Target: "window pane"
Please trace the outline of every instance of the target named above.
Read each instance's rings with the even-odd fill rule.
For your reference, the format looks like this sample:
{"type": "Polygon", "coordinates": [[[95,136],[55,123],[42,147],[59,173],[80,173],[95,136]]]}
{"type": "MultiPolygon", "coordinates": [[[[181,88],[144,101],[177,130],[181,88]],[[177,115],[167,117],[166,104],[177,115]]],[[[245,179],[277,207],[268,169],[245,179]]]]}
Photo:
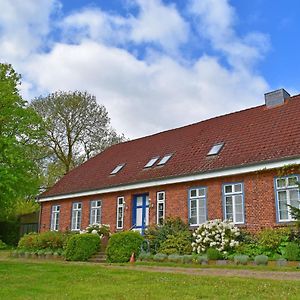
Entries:
{"type": "Polygon", "coordinates": [[[195,200],[191,200],[190,203],[190,223],[193,224],[197,224],[197,201],[195,200]]]}
{"type": "Polygon", "coordinates": [[[232,193],[232,185],[226,185],[225,188],[225,193],[232,193]]]}
{"type": "Polygon", "coordinates": [[[294,177],[289,177],[288,180],[288,186],[297,186],[297,183],[298,181],[296,176],[292,176],[294,177]]]}
{"type": "Polygon", "coordinates": [[[235,198],[235,204],[238,205],[242,205],[242,195],[236,195],[235,198]]]}
{"type": "Polygon", "coordinates": [[[288,220],[288,211],[286,210],[279,210],[280,221],[281,220],[288,220]]]}
{"type": "Polygon", "coordinates": [[[205,196],[205,189],[203,188],[199,189],[198,190],[200,198],[201,197],[205,196]]]}
{"type": "Polygon", "coordinates": [[[163,192],[159,192],[158,195],[158,200],[164,200],[164,193],[163,192]]]}
{"type": "Polygon", "coordinates": [[[241,192],[242,190],[242,185],[240,184],[235,184],[234,187],[235,192],[241,192]]]}
{"type": "Polygon", "coordinates": [[[236,212],[235,221],[237,223],[243,223],[243,214],[242,213],[238,214],[236,212]]]}
{"type": "Polygon", "coordinates": [[[286,186],[286,182],[285,178],[281,178],[277,179],[277,187],[280,188],[284,188],[286,186]]]}
{"type": "Polygon", "coordinates": [[[118,198],[118,204],[121,205],[123,204],[123,198],[118,198]]]}
{"type": "Polygon", "coordinates": [[[196,197],[197,195],[197,191],[198,190],[194,189],[190,191],[190,197],[196,197]]]}
{"type": "Polygon", "coordinates": [[[143,197],[137,197],[136,201],[136,205],[138,206],[142,206],[143,204],[143,197]]]}

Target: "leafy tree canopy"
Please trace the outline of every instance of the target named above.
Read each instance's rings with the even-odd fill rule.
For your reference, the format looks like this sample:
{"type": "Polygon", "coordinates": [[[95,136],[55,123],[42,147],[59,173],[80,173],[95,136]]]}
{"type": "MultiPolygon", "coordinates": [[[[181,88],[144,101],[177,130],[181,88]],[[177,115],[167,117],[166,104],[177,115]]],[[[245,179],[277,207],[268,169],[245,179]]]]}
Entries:
{"type": "Polygon", "coordinates": [[[27,198],[31,195],[37,195],[39,184],[39,169],[35,154],[38,147],[38,141],[42,134],[41,127],[41,119],[33,110],[27,106],[27,102],[23,100],[19,93],[19,87],[21,78],[9,64],[4,64],[0,63],[0,218],[4,217],[8,209],[10,210],[15,203],[15,199],[27,198]]]}
{"type": "Polygon", "coordinates": [[[96,98],[88,93],[79,91],[69,92],[58,91],[45,97],[40,97],[33,100],[30,106],[44,119],[44,129],[46,133],[42,141],[43,146],[47,149],[49,156],[46,164],[47,171],[47,182],[51,185],[57,178],[96,154],[102,151],[113,144],[120,142],[124,140],[124,136],[119,136],[116,132],[110,125],[110,120],[106,108],[96,102],[96,98]]]}

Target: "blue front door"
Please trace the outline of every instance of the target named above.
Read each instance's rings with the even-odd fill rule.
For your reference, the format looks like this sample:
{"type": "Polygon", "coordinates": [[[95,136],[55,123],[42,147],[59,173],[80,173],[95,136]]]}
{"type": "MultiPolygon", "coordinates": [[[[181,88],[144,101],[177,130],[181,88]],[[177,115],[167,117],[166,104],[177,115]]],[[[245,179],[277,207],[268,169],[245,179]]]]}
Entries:
{"type": "Polygon", "coordinates": [[[149,195],[147,194],[143,194],[141,195],[135,195],[133,201],[133,218],[132,222],[133,228],[143,234],[145,230],[149,224],[149,195]]]}

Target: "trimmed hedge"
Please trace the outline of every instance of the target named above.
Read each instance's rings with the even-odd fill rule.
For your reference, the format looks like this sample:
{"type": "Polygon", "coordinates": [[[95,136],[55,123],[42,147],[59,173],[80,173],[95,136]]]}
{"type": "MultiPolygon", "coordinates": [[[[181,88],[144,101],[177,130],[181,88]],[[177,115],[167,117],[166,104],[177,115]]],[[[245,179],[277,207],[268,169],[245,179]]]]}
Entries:
{"type": "Polygon", "coordinates": [[[47,231],[49,232],[44,232],[39,234],[37,233],[30,233],[23,236],[20,240],[18,244],[18,248],[25,249],[31,251],[46,249],[55,250],[64,248],[68,239],[70,236],[70,234],[52,231],[47,231]]]}
{"type": "Polygon", "coordinates": [[[73,235],[68,241],[65,250],[65,256],[66,260],[73,261],[84,261],[88,260],[91,256],[97,252],[100,247],[101,240],[98,234],[91,234],[87,233],[85,234],[81,234],[73,235]]]}
{"type": "Polygon", "coordinates": [[[108,261],[113,262],[128,262],[133,252],[136,258],[139,256],[141,250],[141,246],[144,240],[144,239],[138,232],[130,231],[123,231],[125,232],[116,233],[111,236],[109,240],[108,245],[106,250],[108,261]]]}

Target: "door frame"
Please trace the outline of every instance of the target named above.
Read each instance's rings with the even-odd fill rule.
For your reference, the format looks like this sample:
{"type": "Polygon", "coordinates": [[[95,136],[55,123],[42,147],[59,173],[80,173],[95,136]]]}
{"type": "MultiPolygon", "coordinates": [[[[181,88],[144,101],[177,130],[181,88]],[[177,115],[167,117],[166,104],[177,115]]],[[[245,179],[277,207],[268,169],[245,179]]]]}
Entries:
{"type": "Polygon", "coordinates": [[[133,200],[132,223],[132,228],[135,229],[139,229],[142,235],[144,234],[145,230],[148,226],[146,224],[146,217],[147,207],[148,209],[148,221],[149,219],[149,207],[150,209],[149,202],[149,193],[145,193],[141,194],[136,194],[133,196],[133,200]],[[136,216],[137,208],[142,208],[142,225],[140,226],[136,226],[136,216]],[[137,206],[137,199],[138,197],[142,197],[142,204],[141,206],[137,206]],[[148,198],[148,205],[147,202],[147,196],[148,198]]]}

